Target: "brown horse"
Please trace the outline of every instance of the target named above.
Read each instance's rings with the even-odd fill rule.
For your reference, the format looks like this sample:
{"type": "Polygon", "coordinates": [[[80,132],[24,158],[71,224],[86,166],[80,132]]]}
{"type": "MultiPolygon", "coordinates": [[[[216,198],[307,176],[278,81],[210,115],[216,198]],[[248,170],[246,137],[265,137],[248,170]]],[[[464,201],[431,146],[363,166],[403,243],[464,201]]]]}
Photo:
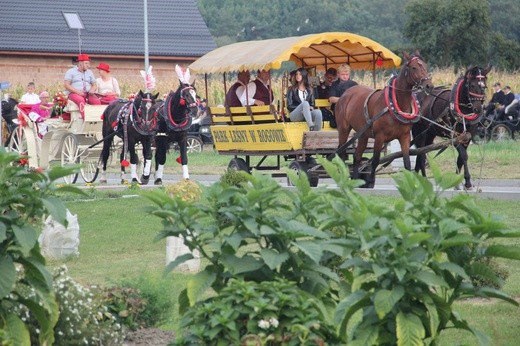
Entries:
{"type": "MultiPolygon", "coordinates": [[[[462,133],[469,133],[473,135],[477,131],[477,126],[483,114],[482,110],[485,94],[487,75],[491,69],[491,65],[486,68],[478,67],[468,67],[467,71],[457,80],[451,89],[436,88],[429,94],[421,93],[417,95],[421,105],[421,120],[412,127],[413,141],[418,148],[432,144],[435,137],[452,138],[462,133]]],[[[463,167],[465,180],[464,189],[472,189],[470,173],[467,162],[468,158],[467,150],[470,141],[455,144],[458,153],[456,173],[460,173],[463,167]]],[[[425,154],[418,154],[416,161],[415,171],[420,172],[426,177],[426,159],[425,154]]]]}
{"type": "Polygon", "coordinates": [[[359,179],[359,167],[369,138],[374,138],[374,151],[371,164],[371,171],[365,181],[364,187],[373,188],[375,181],[375,173],[380,161],[380,156],[385,144],[395,139],[399,140],[403,156],[404,165],[406,169],[411,170],[409,152],[411,137],[411,131],[413,123],[419,120],[419,105],[414,95],[414,91],[421,89],[429,91],[433,88],[426,64],[417,51],[415,55],[404,54],[405,62],[397,76],[392,76],[384,90],[375,90],[365,86],[357,85],[347,89],[337,102],[335,114],[339,136],[340,147],[337,152],[344,159],[345,153],[343,149],[353,141],[347,141],[352,128],[357,132],[354,138],[358,138],[358,142],[354,156],[352,179],[359,179]]]}

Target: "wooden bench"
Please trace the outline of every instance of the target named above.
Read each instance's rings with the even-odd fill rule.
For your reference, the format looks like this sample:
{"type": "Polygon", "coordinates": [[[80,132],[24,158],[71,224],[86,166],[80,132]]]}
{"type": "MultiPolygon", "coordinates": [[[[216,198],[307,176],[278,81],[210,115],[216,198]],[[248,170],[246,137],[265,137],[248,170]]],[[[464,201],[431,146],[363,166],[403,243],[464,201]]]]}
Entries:
{"type": "Polygon", "coordinates": [[[226,107],[210,107],[209,110],[214,125],[226,125],[224,124],[233,125],[253,124],[266,123],[275,123],[279,121],[277,113],[275,110],[273,105],[267,105],[263,106],[254,106],[232,107],[224,108],[226,107]]]}

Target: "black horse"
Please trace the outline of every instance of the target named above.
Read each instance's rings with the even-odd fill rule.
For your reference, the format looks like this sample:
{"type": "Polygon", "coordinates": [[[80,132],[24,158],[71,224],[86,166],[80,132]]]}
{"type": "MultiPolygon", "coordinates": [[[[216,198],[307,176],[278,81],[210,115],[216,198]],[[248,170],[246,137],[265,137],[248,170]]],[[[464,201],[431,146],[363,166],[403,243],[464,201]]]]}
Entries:
{"type": "MultiPolygon", "coordinates": [[[[436,88],[429,94],[421,93],[417,95],[421,105],[422,119],[412,127],[412,131],[414,144],[419,148],[432,144],[436,137],[453,138],[462,133],[469,133],[473,136],[477,129],[477,125],[481,118],[486,86],[487,75],[492,66],[485,68],[477,67],[468,67],[465,73],[456,81],[451,90],[447,89],[436,88]]],[[[456,145],[458,153],[456,173],[460,173],[463,166],[465,182],[464,189],[472,189],[469,169],[467,164],[468,158],[467,150],[470,140],[456,145]]],[[[426,156],[422,154],[417,156],[415,170],[425,176],[426,156]]]]}
{"type": "Polygon", "coordinates": [[[152,156],[151,143],[157,129],[156,104],[156,100],[159,94],[152,95],[152,93],[139,91],[133,101],[117,101],[109,104],[103,113],[103,117],[102,134],[104,139],[102,152],[100,158],[100,162],[102,165],[102,171],[101,182],[106,182],[106,168],[111,146],[113,141],[113,136],[117,135],[123,139],[123,148],[120,156],[121,168],[121,182],[125,184],[125,167],[129,165],[126,159],[126,151],[128,150],[130,155],[131,177],[133,182],[139,182],[142,184],[147,184],[149,180],[152,156]],[[143,171],[140,182],[137,175],[137,169],[138,157],[136,153],[135,147],[138,142],[141,142],[144,158],[143,171]]]}
{"type": "Polygon", "coordinates": [[[7,133],[3,134],[4,138],[2,140],[5,138],[4,147],[7,147],[10,140],[11,135],[16,127],[18,126],[17,121],[17,107],[18,101],[12,98],[7,98],[7,100],[2,100],[1,103],[2,112],[2,116],[5,121],[7,133]]]}
{"type": "Polygon", "coordinates": [[[181,81],[178,89],[169,93],[165,102],[158,106],[158,130],[155,139],[156,146],[155,159],[155,185],[162,185],[163,168],[166,161],[166,155],[171,143],[175,142],[178,144],[180,152],[180,163],[182,164],[183,176],[184,179],[189,179],[187,149],[187,133],[192,123],[192,119],[196,114],[198,105],[194,86],[187,80],[181,81]]]}

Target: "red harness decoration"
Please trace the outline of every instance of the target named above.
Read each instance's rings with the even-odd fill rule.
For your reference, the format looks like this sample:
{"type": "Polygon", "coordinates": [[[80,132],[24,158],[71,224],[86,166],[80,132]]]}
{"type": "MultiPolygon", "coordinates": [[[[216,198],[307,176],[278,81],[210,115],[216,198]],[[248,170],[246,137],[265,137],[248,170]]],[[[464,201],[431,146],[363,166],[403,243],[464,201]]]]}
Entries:
{"type": "MultiPolygon", "coordinates": [[[[450,109],[454,111],[456,116],[457,116],[461,117],[468,121],[472,121],[476,119],[480,116],[478,113],[471,113],[467,114],[463,113],[460,109],[459,96],[460,98],[460,90],[463,84],[464,80],[464,78],[460,78],[455,87],[452,93],[452,99],[450,103],[450,109]],[[454,98],[453,96],[454,93],[454,98]]],[[[472,96],[478,97],[483,99],[485,95],[476,94],[468,92],[472,96]]]]}
{"type": "Polygon", "coordinates": [[[419,120],[419,115],[420,107],[416,96],[412,93],[412,101],[413,113],[407,113],[402,111],[399,106],[396,97],[395,89],[396,79],[395,75],[389,82],[385,89],[387,89],[385,93],[385,101],[388,108],[396,118],[398,120],[405,123],[410,122],[415,122],[419,120]]]}
{"type": "MultiPolygon", "coordinates": [[[[183,127],[187,125],[189,121],[189,117],[187,115],[187,111],[185,115],[185,119],[181,124],[177,124],[173,119],[173,118],[171,110],[171,106],[172,102],[170,101],[173,99],[173,95],[168,101],[168,105],[167,109],[168,117],[171,123],[176,127],[183,127]]],[[[185,102],[182,98],[181,101],[184,101],[185,104],[185,102]]]]}

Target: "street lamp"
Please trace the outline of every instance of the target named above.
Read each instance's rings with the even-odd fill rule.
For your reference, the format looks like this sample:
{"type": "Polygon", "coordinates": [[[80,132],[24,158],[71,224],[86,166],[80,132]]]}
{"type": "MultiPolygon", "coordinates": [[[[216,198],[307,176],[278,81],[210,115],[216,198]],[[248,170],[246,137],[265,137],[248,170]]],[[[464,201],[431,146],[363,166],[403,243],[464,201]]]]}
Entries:
{"type": "Polygon", "coordinates": [[[70,29],[77,29],[78,31],[79,54],[81,54],[81,45],[80,30],[85,28],[84,27],[84,26],[78,12],[65,12],[61,11],[64,17],[69,28],[70,29]]]}

